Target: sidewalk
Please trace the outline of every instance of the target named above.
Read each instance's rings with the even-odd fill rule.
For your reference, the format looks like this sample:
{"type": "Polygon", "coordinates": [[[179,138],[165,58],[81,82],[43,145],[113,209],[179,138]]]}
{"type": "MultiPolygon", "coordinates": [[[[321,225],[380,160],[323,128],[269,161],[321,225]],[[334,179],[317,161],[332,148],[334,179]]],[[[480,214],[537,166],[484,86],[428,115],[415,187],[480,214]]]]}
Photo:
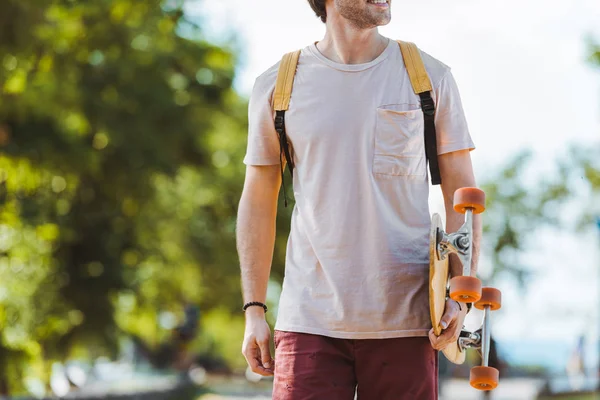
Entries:
{"type": "MultiPolygon", "coordinates": [[[[197,400],[267,400],[271,399],[270,390],[270,383],[266,382],[262,382],[256,385],[240,379],[223,382],[213,386],[209,380],[209,386],[213,389],[215,393],[202,396],[197,400]]],[[[519,378],[503,379],[498,388],[491,393],[491,400],[535,400],[539,392],[543,385],[544,381],[539,379],[519,378]]],[[[454,379],[441,382],[441,392],[439,400],[484,400],[482,392],[476,390],[471,387],[467,380],[454,379]]]]}
{"type": "MultiPolygon", "coordinates": [[[[509,379],[503,379],[495,390],[491,392],[491,400],[535,400],[544,383],[542,379],[522,378],[513,378],[509,379]]],[[[483,393],[472,388],[467,380],[452,379],[446,381],[441,384],[440,400],[484,400],[483,393]]]]}

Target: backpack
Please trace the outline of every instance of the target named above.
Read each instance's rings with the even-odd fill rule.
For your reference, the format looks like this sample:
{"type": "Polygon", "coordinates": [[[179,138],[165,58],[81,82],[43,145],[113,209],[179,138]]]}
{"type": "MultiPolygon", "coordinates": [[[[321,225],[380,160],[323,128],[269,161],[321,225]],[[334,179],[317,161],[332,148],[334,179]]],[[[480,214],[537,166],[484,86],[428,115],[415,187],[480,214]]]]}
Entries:
{"type": "MultiPolygon", "coordinates": [[[[429,164],[432,186],[441,184],[441,179],[437,155],[436,131],[434,122],[435,110],[435,105],[431,96],[432,86],[417,46],[409,42],[397,41],[400,47],[404,63],[408,73],[414,92],[420,97],[424,120],[424,137],[426,158],[429,164]]],[[[284,167],[282,158],[284,155],[292,178],[294,169],[293,152],[290,148],[285,129],[285,111],[288,110],[298,61],[300,54],[300,50],[284,54],[279,67],[273,98],[273,109],[275,113],[274,122],[280,145],[280,159],[282,182],[284,177],[284,167]]],[[[284,193],[285,205],[287,208],[287,197],[285,191],[285,184],[282,183],[284,193]]]]}

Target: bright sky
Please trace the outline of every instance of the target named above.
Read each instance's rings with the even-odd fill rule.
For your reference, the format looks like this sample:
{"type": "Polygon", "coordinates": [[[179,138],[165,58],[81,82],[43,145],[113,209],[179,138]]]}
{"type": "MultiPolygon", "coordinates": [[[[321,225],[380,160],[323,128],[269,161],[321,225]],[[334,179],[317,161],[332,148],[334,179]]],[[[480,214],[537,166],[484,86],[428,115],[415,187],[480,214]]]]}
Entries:
{"type": "MultiPolygon", "coordinates": [[[[440,0],[408,1],[395,0],[392,5],[392,23],[379,31],[387,37],[415,42],[422,49],[451,67],[460,90],[472,137],[478,148],[472,154],[477,178],[483,181],[486,172],[526,147],[535,149],[538,156],[537,173],[542,174],[550,171],[554,159],[563,152],[567,144],[597,142],[600,138],[600,69],[594,69],[585,61],[589,55],[588,38],[595,37],[600,43],[600,2],[596,0],[507,0],[500,2],[474,0],[444,1],[440,0]]],[[[599,279],[600,253],[598,237],[592,234],[578,237],[548,233],[540,237],[539,247],[527,255],[534,269],[541,273],[525,294],[520,294],[511,282],[497,282],[504,294],[504,312],[496,318],[494,329],[499,338],[559,338],[574,343],[576,336],[586,331],[589,341],[598,337],[599,279]],[[560,308],[561,314],[554,314],[554,307],[560,308]]],[[[233,0],[205,1],[190,4],[189,15],[205,16],[204,28],[212,41],[223,43],[235,32],[242,47],[242,58],[236,86],[241,93],[249,95],[255,78],[279,60],[284,53],[301,48],[324,37],[324,25],[315,17],[306,0],[233,0]]],[[[440,194],[433,192],[432,211],[441,211],[440,194]]]]}

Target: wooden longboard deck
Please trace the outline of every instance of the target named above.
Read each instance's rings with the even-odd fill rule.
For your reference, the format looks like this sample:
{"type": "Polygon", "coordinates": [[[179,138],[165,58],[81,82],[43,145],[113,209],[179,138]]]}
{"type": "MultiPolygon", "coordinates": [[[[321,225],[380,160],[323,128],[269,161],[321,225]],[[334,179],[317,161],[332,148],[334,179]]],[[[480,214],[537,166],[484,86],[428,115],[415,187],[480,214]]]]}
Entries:
{"type": "MultiPolygon", "coordinates": [[[[434,332],[438,337],[441,333],[440,322],[444,312],[449,271],[448,256],[443,260],[439,260],[437,249],[437,234],[438,230],[444,230],[441,218],[439,214],[433,214],[430,233],[430,247],[429,252],[430,258],[429,295],[431,320],[434,332]]],[[[456,364],[462,364],[465,360],[466,353],[459,349],[458,342],[454,342],[442,351],[447,359],[456,364]]]]}

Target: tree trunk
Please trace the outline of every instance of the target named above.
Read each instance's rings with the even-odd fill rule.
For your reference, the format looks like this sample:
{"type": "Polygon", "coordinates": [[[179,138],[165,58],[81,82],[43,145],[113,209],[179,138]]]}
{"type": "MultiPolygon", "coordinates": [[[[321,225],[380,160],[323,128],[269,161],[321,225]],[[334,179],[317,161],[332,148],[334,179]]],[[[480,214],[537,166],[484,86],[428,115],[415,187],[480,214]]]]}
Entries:
{"type": "Polygon", "coordinates": [[[8,397],[10,395],[9,390],[8,383],[6,377],[0,377],[0,396],[8,397]]]}

